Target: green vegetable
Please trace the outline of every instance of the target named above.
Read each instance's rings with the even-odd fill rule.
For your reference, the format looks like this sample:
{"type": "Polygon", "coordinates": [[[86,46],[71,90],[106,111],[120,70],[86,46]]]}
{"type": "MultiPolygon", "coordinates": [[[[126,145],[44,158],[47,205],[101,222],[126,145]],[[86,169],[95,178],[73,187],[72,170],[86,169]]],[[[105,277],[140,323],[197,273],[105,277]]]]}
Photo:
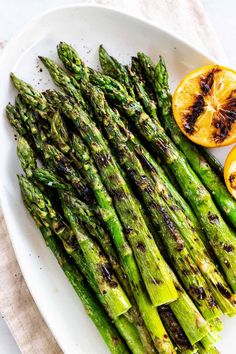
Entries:
{"type": "MultiPolygon", "coordinates": [[[[211,197],[191,168],[183,154],[179,151],[166,134],[164,130],[158,122],[147,115],[143,110],[142,106],[124,91],[117,90],[104,75],[94,72],[89,74],[91,82],[102,89],[110,100],[112,100],[129,119],[135,124],[136,128],[143,137],[149,143],[156,155],[160,156],[168,164],[175,175],[182,189],[183,193],[190,203],[206,231],[209,241],[223,269],[229,283],[234,292],[236,292],[236,240],[230,229],[226,224],[212,201],[211,197]]],[[[222,295],[226,297],[230,296],[222,290],[222,295]]],[[[218,289],[221,291],[221,284],[218,289]]]]}
{"type": "Polygon", "coordinates": [[[24,196],[25,200],[25,204],[27,208],[33,217],[43,236],[47,246],[51,249],[59,264],[62,269],[81,300],[85,308],[87,313],[96,326],[102,336],[104,340],[111,352],[111,353],[118,354],[128,353],[129,352],[125,344],[119,335],[117,331],[114,326],[108,318],[106,314],[97,301],[96,301],[94,296],[81,273],[70,264],[67,258],[63,249],[59,243],[57,239],[49,228],[44,225],[34,212],[34,208],[31,208],[31,202],[24,196]]]}

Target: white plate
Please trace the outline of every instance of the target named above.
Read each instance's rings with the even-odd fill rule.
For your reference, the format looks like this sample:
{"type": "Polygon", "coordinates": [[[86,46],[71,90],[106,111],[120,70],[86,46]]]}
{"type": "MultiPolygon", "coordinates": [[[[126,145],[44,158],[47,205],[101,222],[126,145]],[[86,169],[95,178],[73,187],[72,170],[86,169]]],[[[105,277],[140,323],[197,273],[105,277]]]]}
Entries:
{"type": "MultiPolygon", "coordinates": [[[[9,101],[14,102],[15,92],[9,80],[9,74],[12,70],[20,77],[40,89],[48,88],[52,85],[46,70],[39,72],[40,66],[37,55],[49,56],[57,60],[56,45],[61,41],[65,41],[73,45],[79,52],[85,61],[96,68],[98,64],[98,47],[102,42],[105,47],[111,53],[124,63],[128,63],[131,55],[135,55],[139,50],[149,54],[155,62],[160,54],[164,56],[170,72],[170,80],[172,89],[177,83],[189,70],[202,65],[212,63],[213,60],[172,35],[151,24],[113,10],[97,6],[68,6],[51,11],[32,21],[8,46],[2,56],[0,64],[1,71],[0,75],[1,91],[0,105],[1,109],[0,132],[1,145],[0,154],[0,170],[1,202],[9,233],[16,255],[25,279],[33,297],[44,318],[62,349],[65,353],[98,354],[109,353],[95,327],[89,319],[76,295],[54,258],[46,247],[43,240],[25,209],[22,202],[17,181],[16,174],[21,172],[16,153],[16,143],[14,139],[13,132],[5,117],[5,106],[9,101]]],[[[234,343],[234,334],[236,330],[236,319],[225,319],[223,337],[219,347],[224,354],[235,354],[234,343]]],[[[223,162],[227,148],[217,152],[223,162]]]]}

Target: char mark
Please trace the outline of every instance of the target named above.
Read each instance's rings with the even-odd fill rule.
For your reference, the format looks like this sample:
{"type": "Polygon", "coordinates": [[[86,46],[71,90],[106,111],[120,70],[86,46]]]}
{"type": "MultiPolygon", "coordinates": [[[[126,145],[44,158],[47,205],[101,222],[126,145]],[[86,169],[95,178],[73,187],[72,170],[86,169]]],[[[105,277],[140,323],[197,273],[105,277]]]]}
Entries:
{"type": "Polygon", "coordinates": [[[201,77],[200,82],[200,87],[203,94],[204,95],[208,95],[210,92],[213,85],[214,79],[214,74],[219,72],[220,70],[218,66],[215,66],[205,77],[201,77]]]}
{"type": "Polygon", "coordinates": [[[188,340],[179,323],[171,310],[168,306],[163,305],[158,308],[158,310],[167,330],[169,329],[170,332],[173,337],[174,340],[180,347],[186,349],[184,350],[191,349],[191,346],[188,340]]]}
{"type": "Polygon", "coordinates": [[[232,253],[234,251],[234,247],[231,245],[224,244],[223,246],[223,250],[224,250],[228,253],[232,253]]]}
{"type": "Polygon", "coordinates": [[[231,298],[231,294],[221,283],[217,283],[217,288],[220,292],[225,298],[229,299],[231,298]]]}
{"type": "Polygon", "coordinates": [[[185,116],[184,128],[187,134],[192,134],[194,133],[194,127],[196,122],[198,118],[204,111],[205,103],[203,95],[200,94],[196,96],[195,101],[191,107],[190,106],[189,111],[185,116]]]}
{"type": "Polygon", "coordinates": [[[137,154],[139,158],[143,168],[145,168],[150,171],[155,171],[156,173],[156,169],[154,167],[142,153],[143,152],[136,151],[136,155],[137,154]]]}
{"type": "Polygon", "coordinates": [[[204,288],[200,286],[201,287],[193,286],[194,285],[190,286],[189,290],[190,294],[193,298],[197,298],[199,300],[204,300],[206,298],[206,294],[204,288]]]}
{"type": "Polygon", "coordinates": [[[230,184],[231,188],[236,189],[236,172],[234,172],[230,174],[229,179],[230,184]]]}
{"type": "Polygon", "coordinates": [[[236,111],[222,108],[217,112],[219,113],[215,113],[212,121],[212,125],[215,129],[215,130],[212,135],[213,140],[217,143],[222,143],[228,136],[229,135],[232,128],[233,123],[235,123],[236,119],[236,111]]]}
{"type": "Polygon", "coordinates": [[[105,153],[101,153],[97,154],[96,158],[96,162],[99,168],[103,168],[108,166],[111,159],[110,155],[105,153]]]}
{"type": "Polygon", "coordinates": [[[141,251],[143,253],[145,253],[146,249],[146,247],[144,243],[140,241],[140,242],[137,243],[137,249],[141,251]]]}
{"type": "Polygon", "coordinates": [[[211,224],[218,224],[219,222],[219,217],[215,214],[211,214],[210,210],[208,213],[208,219],[211,224]]]}
{"type": "Polygon", "coordinates": [[[215,130],[212,136],[213,140],[217,143],[222,143],[227,137],[230,133],[233,124],[235,123],[236,119],[236,90],[233,90],[227,98],[225,103],[221,108],[218,113],[214,115],[212,122],[212,126],[216,129],[215,130]]]}
{"type": "Polygon", "coordinates": [[[126,195],[123,189],[124,188],[116,188],[116,189],[111,192],[113,193],[111,193],[113,198],[117,201],[120,201],[125,199],[126,197],[126,195]]]}
{"type": "Polygon", "coordinates": [[[118,285],[118,283],[112,279],[112,271],[110,265],[106,263],[101,266],[101,272],[104,279],[109,285],[112,288],[116,288],[118,285]]]}
{"type": "Polygon", "coordinates": [[[179,233],[168,212],[162,207],[158,207],[158,205],[156,205],[164,221],[170,231],[171,234],[176,243],[176,248],[179,252],[183,250],[184,248],[184,242],[182,238],[180,237],[179,233]]]}

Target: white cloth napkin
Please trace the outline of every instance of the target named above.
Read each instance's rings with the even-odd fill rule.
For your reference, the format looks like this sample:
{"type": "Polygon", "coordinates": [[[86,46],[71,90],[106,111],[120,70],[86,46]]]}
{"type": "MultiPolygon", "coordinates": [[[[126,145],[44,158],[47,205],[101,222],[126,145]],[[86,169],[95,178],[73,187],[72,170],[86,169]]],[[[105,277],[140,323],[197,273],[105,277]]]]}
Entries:
{"type": "MultiPolygon", "coordinates": [[[[62,353],[53,336],[41,316],[29,292],[18,265],[7,232],[3,218],[0,210],[0,310],[2,315],[5,319],[20,349],[23,354],[55,354],[62,353]]],[[[82,1],[75,2],[78,3],[95,3],[109,6],[149,20],[170,31],[182,37],[197,47],[221,61],[225,61],[224,53],[218,41],[201,4],[198,0],[101,0],[82,1]]]]}

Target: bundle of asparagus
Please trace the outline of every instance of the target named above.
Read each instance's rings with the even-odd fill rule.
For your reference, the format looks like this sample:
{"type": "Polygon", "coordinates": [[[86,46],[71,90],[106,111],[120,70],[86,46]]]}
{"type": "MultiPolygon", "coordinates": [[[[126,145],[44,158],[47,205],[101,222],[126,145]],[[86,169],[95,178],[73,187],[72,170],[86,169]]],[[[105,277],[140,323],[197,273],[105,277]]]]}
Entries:
{"type": "Polygon", "coordinates": [[[233,228],[235,224],[235,202],[229,195],[222,183],[220,165],[205,151],[200,151],[182,135],[172,117],[167,71],[162,57],[155,68],[150,58],[141,52],[133,58],[131,68],[123,65],[109,55],[101,45],[99,55],[102,73],[87,67],[73,48],[65,43],[60,43],[57,48],[59,57],[65,66],[66,71],[48,58],[40,57],[55,83],[62,91],[51,90],[41,93],[11,73],[11,79],[19,94],[16,98],[15,106],[9,103],[6,110],[9,121],[19,134],[17,152],[25,175],[18,176],[24,203],[56,258],[112,353],[218,353],[215,344],[223,327],[219,317],[222,313],[232,316],[236,313],[236,241],[233,228]],[[231,221],[230,227],[225,223],[226,216],[231,221]],[[214,201],[223,213],[218,210],[214,201]]]}

